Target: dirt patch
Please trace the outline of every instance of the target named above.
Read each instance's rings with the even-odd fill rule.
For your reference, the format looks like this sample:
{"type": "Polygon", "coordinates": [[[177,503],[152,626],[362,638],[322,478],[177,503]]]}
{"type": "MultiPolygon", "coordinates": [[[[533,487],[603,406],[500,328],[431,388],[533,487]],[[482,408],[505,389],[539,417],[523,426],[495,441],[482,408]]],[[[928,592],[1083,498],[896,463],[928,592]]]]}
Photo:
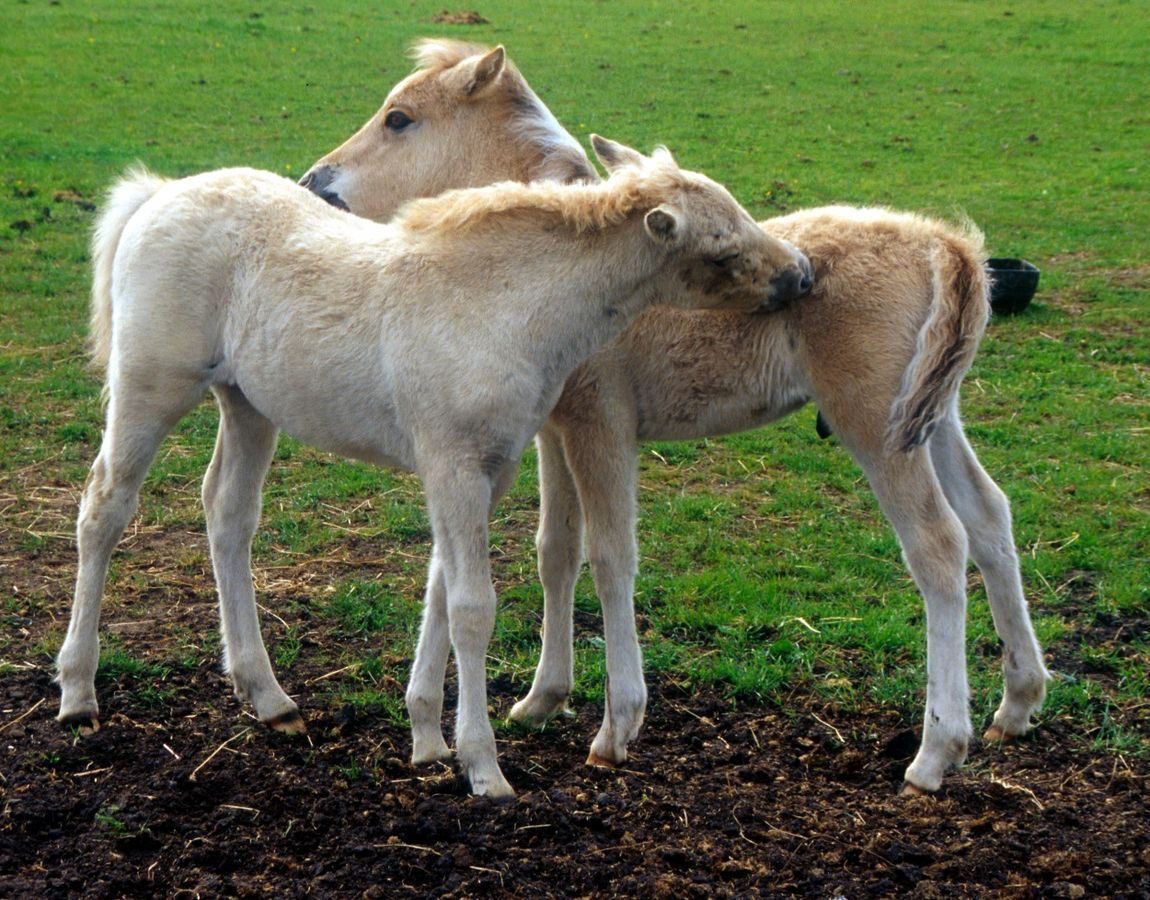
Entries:
{"type": "Polygon", "coordinates": [[[478,25],[489,24],[489,20],[476,11],[470,11],[452,12],[448,10],[444,10],[432,17],[431,21],[435,24],[464,25],[478,25]]]}
{"type": "MultiPolygon", "coordinates": [[[[105,603],[105,634],[152,665],[97,684],[106,723],[99,733],[79,740],[52,720],[59,697],[41,648],[59,642],[75,564],[71,543],[49,538],[32,550],[0,539],[0,571],[7,600],[0,617],[24,647],[0,681],[0,898],[258,896],[633,897],[1122,896],[1150,896],[1150,768],[1144,760],[1082,751],[1089,741],[1063,718],[1047,717],[1033,737],[1005,747],[974,745],[969,764],[949,778],[939,797],[904,800],[897,796],[902,773],[918,744],[917,724],[884,707],[848,712],[798,693],[785,706],[733,706],[722,697],[655,680],[647,722],[624,769],[589,769],[583,762],[603,710],[590,704],[541,733],[504,729],[497,735],[504,772],[520,794],[511,804],[469,797],[451,769],[410,767],[407,726],[386,710],[342,708],[328,691],[335,628],[288,602],[274,605],[307,639],[308,649],[283,676],[284,687],[302,700],[310,734],[294,739],[270,733],[244,714],[215,662],[218,624],[203,540],[174,527],[141,534],[146,553],[120,555],[120,588],[105,603]],[[192,667],[162,663],[190,657],[192,667]]],[[[1123,622],[1088,611],[1095,588],[1090,572],[1060,590],[1066,615],[1090,631],[1091,644],[1118,653],[1143,620],[1123,622]]],[[[265,590],[321,576],[330,582],[349,562],[342,556],[257,572],[265,590]]],[[[493,712],[503,717],[527,686],[498,677],[491,690],[493,712]]],[[[1116,711],[1133,733],[1150,735],[1145,709],[1116,711]]],[[[578,630],[598,633],[599,621],[577,613],[578,630]]],[[[1107,681],[1114,673],[1081,670],[1077,675],[1107,681]]],[[[356,552],[379,555],[369,540],[356,552]]]]}
{"type": "MultiPolygon", "coordinates": [[[[918,737],[899,717],[882,710],[849,715],[796,698],[787,709],[735,709],[715,695],[687,693],[671,683],[653,684],[649,721],[629,763],[621,770],[591,769],[582,763],[600,711],[590,708],[539,733],[503,733],[499,741],[504,771],[520,793],[510,804],[469,797],[449,768],[416,769],[407,764],[407,730],[380,710],[326,709],[299,670],[285,687],[303,693],[310,732],[295,740],[272,734],[243,716],[213,665],[180,673],[159,706],[136,705],[145,692],[127,676],[99,688],[108,721],[98,734],[77,740],[51,719],[58,696],[46,669],[28,668],[5,675],[0,693],[0,894],[6,897],[243,896],[670,896],[674,897],[980,895],[991,891],[1007,896],[1146,896],[1150,891],[1150,783],[1144,765],[1071,753],[1072,736],[1056,721],[1014,746],[975,748],[971,763],[948,780],[940,797],[903,800],[895,792],[918,737]]],[[[496,710],[506,713],[517,692],[497,681],[492,692],[496,710]]]]}

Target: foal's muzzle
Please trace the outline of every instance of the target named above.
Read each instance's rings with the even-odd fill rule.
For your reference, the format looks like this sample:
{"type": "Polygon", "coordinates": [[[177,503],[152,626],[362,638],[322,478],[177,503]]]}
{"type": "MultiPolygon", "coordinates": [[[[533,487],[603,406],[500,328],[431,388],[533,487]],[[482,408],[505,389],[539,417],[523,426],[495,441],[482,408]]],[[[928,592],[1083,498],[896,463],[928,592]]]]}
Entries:
{"type": "Polygon", "coordinates": [[[331,205],[342,210],[349,211],[349,207],[337,193],[329,188],[337,175],[336,168],[326,165],[311,168],[300,180],[299,184],[312,192],[331,205]]]}
{"type": "Polygon", "coordinates": [[[788,267],[774,276],[771,281],[770,299],[760,307],[760,311],[767,312],[778,310],[795,300],[809,293],[814,284],[813,269],[809,260],[803,253],[795,248],[793,252],[794,266],[788,267]]]}

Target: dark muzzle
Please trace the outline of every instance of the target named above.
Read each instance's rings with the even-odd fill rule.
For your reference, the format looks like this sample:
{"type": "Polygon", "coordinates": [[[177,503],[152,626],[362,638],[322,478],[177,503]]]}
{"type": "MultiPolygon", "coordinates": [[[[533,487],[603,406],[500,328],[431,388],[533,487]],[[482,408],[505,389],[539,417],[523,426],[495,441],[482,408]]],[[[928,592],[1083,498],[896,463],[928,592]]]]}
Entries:
{"type": "Polygon", "coordinates": [[[329,189],[335,177],[336,171],[333,167],[327,165],[312,168],[300,179],[299,184],[318,196],[331,205],[342,210],[349,211],[349,207],[336,192],[329,189]]]}
{"type": "Polygon", "coordinates": [[[774,311],[782,308],[791,302],[809,293],[814,284],[813,269],[805,254],[796,253],[796,265],[776,274],[771,282],[771,300],[762,307],[762,311],[774,311]]]}

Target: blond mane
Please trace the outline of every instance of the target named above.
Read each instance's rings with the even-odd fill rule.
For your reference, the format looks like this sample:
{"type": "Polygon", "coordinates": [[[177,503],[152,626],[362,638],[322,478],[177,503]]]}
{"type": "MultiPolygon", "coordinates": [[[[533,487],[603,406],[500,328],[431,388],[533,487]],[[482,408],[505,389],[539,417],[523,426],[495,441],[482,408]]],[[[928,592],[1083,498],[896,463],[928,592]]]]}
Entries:
{"type": "Polygon", "coordinates": [[[624,168],[605,181],[586,184],[559,184],[552,181],[521,182],[503,182],[485,187],[454,190],[435,197],[414,200],[401,209],[395,221],[407,229],[431,235],[475,229],[498,219],[519,218],[540,218],[573,230],[577,234],[599,231],[621,223],[635,213],[646,212],[665,200],[670,192],[683,189],[687,183],[668,152],[660,148],[642,169],[624,168]]]}
{"type": "Polygon", "coordinates": [[[408,55],[416,62],[416,71],[451,68],[469,57],[486,54],[493,48],[464,41],[446,38],[423,38],[412,45],[408,55]]]}

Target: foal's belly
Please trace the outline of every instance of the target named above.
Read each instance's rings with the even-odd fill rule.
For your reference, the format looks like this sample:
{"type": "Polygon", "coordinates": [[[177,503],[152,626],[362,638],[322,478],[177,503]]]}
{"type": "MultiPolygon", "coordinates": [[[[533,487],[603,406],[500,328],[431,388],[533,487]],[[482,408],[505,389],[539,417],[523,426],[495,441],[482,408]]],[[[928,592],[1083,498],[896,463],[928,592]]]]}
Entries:
{"type": "Polygon", "coordinates": [[[639,407],[639,420],[637,424],[637,439],[642,440],[691,440],[751,430],[771,423],[803,406],[807,398],[798,396],[783,398],[748,395],[721,397],[712,395],[698,398],[691,403],[669,404],[663,399],[654,398],[639,407]]]}
{"type": "Polygon", "coordinates": [[[370,380],[345,380],[319,377],[305,370],[281,371],[277,377],[254,377],[240,366],[232,382],[243,392],[253,407],[285,433],[302,442],[321,450],[370,463],[408,470],[415,468],[411,437],[402,426],[399,413],[386,391],[370,380]]]}
{"type": "Polygon", "coordinates": [[[743,431],[766,425],[802,406],[810,397],[788,331],[788,318],[784,312],[756,317],[719,311],[655,308],[646,311],[613,347],[587,365],[587,380],[599,386],[599,395],[617,390],[630,392],[636,419],[636,436],[642,440],[683,440],[743,431]]]}

